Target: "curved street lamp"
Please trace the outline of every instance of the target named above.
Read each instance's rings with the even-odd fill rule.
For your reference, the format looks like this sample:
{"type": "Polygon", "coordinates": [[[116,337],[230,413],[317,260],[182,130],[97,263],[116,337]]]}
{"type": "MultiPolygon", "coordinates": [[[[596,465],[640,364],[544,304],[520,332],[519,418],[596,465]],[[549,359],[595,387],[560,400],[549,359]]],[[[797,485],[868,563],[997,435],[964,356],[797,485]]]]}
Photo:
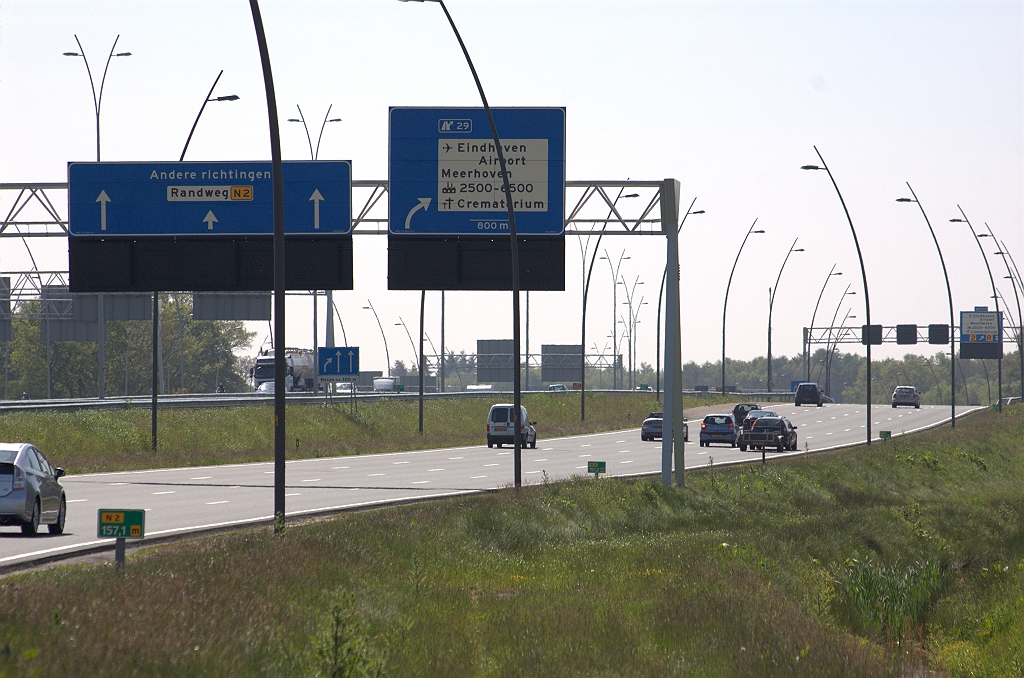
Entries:
{"type": "Polygon", "coordinates": [[[387,376],[391,377],[391,365],[386,337],[382,325],[376,312],[369,299],[367,300],[368,306],[362,308],[365,310],[370,310],[374,315],[379,327],[384,345],[386,354],[387,368],[387,376]]]}
{"type": "Polygon", "coordinates": [[[807,335],[805,338],[805,381],[810,381],[809,364],[810,340],[810,333],[813,329],[817,311],[822,297],[827,285],[831,279],[831,277],[844,275],[840,272],[834,272],[836,265],[834,263],[820,291],[812,316],[812,319],[807,331],[807,335]]]}
{"type": "Polygon", "coordinates": [[[79,40],[76,33],[74,36],[79,48],[79,52],[64,52],[62,56],[73,57],[81,57],[86,66],[93,97],[96,122],[96,161],[100,162],[100,118],[102,99],[105,84],[105,80],[110,63],[113,57],[128,57],[133,55],[129,52],[114,53],[118,41],[120,36],[116,36],[115,40],[112,46],[104,70],[98,95],[97,93],[88,60],[79,40]]]}
{"type": "MultiPolygon", "coordinates": [[[[826,377],[831,363],[831,358],[832,352],[838,343],[839,335],[831,331],[835,326],[836,319],[841,306],[844,302],[847,295],[855,295],[856,291],[849,291],[852,284],[848,284],[837,305],[831,322],[829,326],[829,335],[826,342],[826,377]]],[[[830,387],[826,382],[826,395],[831,396],[830,387]]],[[[819,369],[817,379],[821,374],[821,370],[819,369]]]]}
{"type": "Polygon", "coordinates": [[[1010,279],[1013,288],[1018,314],[1018,328],[1017,332],[1018,354],[1021,376],[1021,392],[1024,396],[1024,358],[1021,357],[1024,353],[1024,338],[1021,334],[1021,328],[1024,327],[1024,318],[1022,320],[1020,298],[1017,283],[1007,258],[1009,253],[1004,243],[997,240],[989,225],[985,221],[985,225],[992,239],[1001,247],[994,253],[1001,257],[1008,274],[1003,279],[1010,279]]]}
{"type": "Polygon", "coordinates": [[[334,104],[330,104],[328,108],[318,137],[318,141],[315,151],[311,142],[311,138],[308,127],[300,106],[296,105],[299,112],[300,118],[291,118],[286,120],[289,122],[301,123],[304,127],[311,156],[311,160],[318,160],[319,150],[325,128],[327,123],[341,122],[342,118],[329,119],[330,111],[334,104]]]}
{"type": "MultiPolygon", "coordinates": [[[[513,318],[513,350],[515,362],[513,390],[514,462],[514,485],[518,487],[522,485],[521,473],[522,426],[521,417],[521,379],[520,352],[521,348],[519,259],[517,233],[513,203],[504,153],[498,132],[480,80],[464,42],[443,0],[429,0],[439,3],[452,29],[464,55],[477,87],[490,128],[498,157],[502,175],[503,192],[505,196],[509,221],[509,231],[511,250],[511,274],[513,318]]],[[[400,0],[406,2],[410,0],[400,0]]]]}
{"type": "Polygon", "coordinates": [[[798,238],[796,238],[790,248],[780,268],[774,288],[769,288],[769,305],[768,328],[767,357],[767,390],[770,394],[773,389],[772,364],[772,316],[774,300],[782,274],[791,254],[795,252],[804,252],[803,248],[795,248],[798,238]]]}
{"type": "Polygon", "coordinates": [[[394,324],[397,326],[401,326],[406,331],[407,337],[414,352],[414,360],[415,364],[419,365],[419,355],[416,348],[415,344],[411,337],[411,333],[409,332],[408,328],[403,319],[399,315],[399,322],[394,324]]]}
{"type": "Polygon", "coordinates": [[[230,101],[237,101],[240,97],[234,94],[215,97],[211,98],[214,90],[218,82],[224,71],[222,69],[214,81],[198,113],[179,158],[179,162],[183,161],[186,152],[192,137],[207,103],[213,102],[230,101]]]}
{"type": "Polygon", "coordinates": [[[608,261],[613,280],[613,324],[612,328],[613,366],[613,390],[618,388],[618,350],[619,344],[617,334],[617,288],[620,268],[623,261],[632,259],[626,256],[624,250],[620,254],[619,259],[615,266],[612,266],[610,256],[605,249],[605,255],[598,258],[608,261]]]}
{"type": "Polygon", "coordinates": [[[950,220],[950,222],[957,223],[966,223],[971,231],[982,255],[990,281],[992,292],[992,298],[994,302],[999,325],[999,332],[1000,356],[997,361],[998,371],[998,393],[997,410],[1002,413],[1002,372],[1001,368],[1002,358],[1002,317],[1000,311],[999,299],[990,266],[980,238],[990,236],[984,233],[980,234],[975,231],[959,204],[957,206],[963,218],[961,219],[955,218],[950,220]]]}
{"type": "Polygon", "coordinates": [[[871,323],[869,293],[865,267],[861,250],[853,222],[835,179],[817,148],[813,147],[821,162],[821,166],[815,165],[805,165],[800,168],[806,170],[822,170],[826,171],[839,198],[850,227],[858,257],[861,270],[865,303],[865,323],[867,336],[862,338],[866,343],[867,362],[866,367],[866,444],[870,446],[872,437],[871,433],[872,420],[871,409],[872,405],[871,390],[872,373],[871,356],[871,323]]]}
{"type": "MultiPolygon", "coordinates": [[[[661,318],[663,297],[667,280],[668,265],[666,263],[659,291],[659,298],[657,315],[656,340],[656,400],[660,403],[660,378],[661,356],[661,318]]],[[[680,232],[686,220],[689,215],[695,215],[704,214],[706,210],[701,210],[691,211],[695,203],[697,198],[695,197],[684,215],[682,220],[677,230],[677,236],[680,232]]]]}
{"type": "MultiPolygon", "coordinates": [[[[595,243],[595,249],[591,257],[590,264],[586,271],[583,282],[581,324],[581,374],[580,407],[581,421],[585,420],[585,379],[586,361],[585,348],[586,326],[586,313],[590,282],[595,261],[599,250],[600,242],[610,219],[616,211],[617,202],[621,199],[630,199],[639,197],[639,193],[623,194],[624,187],[620,189],[610,208],[609,214],[595,243]]],[[[589,235],[587,247],[584,247],[582,235],[579,239],[581,251],[582,265],[586,266],[586,252],[589,245],[589,235]]],[[[614,377],[614,365],[613,367],[613,379],[614,377]]]]}
{"type": "MultiPolygon", "coordinates": [[[[917,204],[926,222],[939,256],[947,289],[950,318],[949,332],[950,336],[950,347],[951,353],[955,353],[955,337],[954,328],[955,322],[954,309],[949,279],[947,270],[938,240],[925,211],[910,184],[906,182],[913,198],[898,198],[896,202],[913,203],[917,204]]],[[[955,364],[951,359],[951,427],[955,428],[956,423],[955,370],[955,364]]]]}
{"type": "Polygon", "coordinates": [[[734,261],[727,284],[724,300],[723,307],[722,340],[721,381],[721,387],[723,395],[726,393],[726,318],[729,293],[733,277],[738,261],[748,239],[751,234],[764,234],[765,230],[753,230],[758,220],[756,217],[752,224],[748,230],[741,244],[734,261]]]}

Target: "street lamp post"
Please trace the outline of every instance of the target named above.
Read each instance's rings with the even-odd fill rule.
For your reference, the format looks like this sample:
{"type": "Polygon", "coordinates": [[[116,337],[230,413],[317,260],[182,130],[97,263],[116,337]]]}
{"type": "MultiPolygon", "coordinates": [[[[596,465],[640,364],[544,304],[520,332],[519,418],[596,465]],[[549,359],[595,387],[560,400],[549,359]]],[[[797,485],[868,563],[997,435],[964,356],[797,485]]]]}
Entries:
{"type": "Polygon", "coordinates": [[[816,146],[814,148],[821,162],[821,166],[815,165],[805,165],[800,168],[806,170],[822,170],[826,171],[839,198],[850,227],[858,257],[861,270],[865,302],[865,324],[868,336],[864,337],[867,357],[866,369],[866,443],[869,447],[871,443],[872,420],[871,407],[872,407],[871,386],[872,367],[871,362],[871,323],[869,293],[865,267],[861,250],[853,222],[837,184],[832,174],[816,146]]]}
{"type": "Polygon", "coordinates": [[[723,306],[722,341],[722,355],[721,368],[722,374],[721,383],[722,393],[726,393],[726,318],[729,293],[733,277],[738,261],[748,239],[751,234],[764,234],[765,230],[753,230],[757,222],[757,217],[754,221],[748,230],[741,244],[734,261],[727,284],[723,306]]]}
{"type": "Polygon", "coordinates": [[[851,314],[851,309],[848,309],[840,326],[839,333],[837,334],[827,357],[826,366],[826,375],[825,379],[826,383],[826,392],[829,398],[831,398],[831,372],[834,354],[837,352],[837,346],[840,333],[841,334],[847,320],[856,318],[856,316],[851,314]]]}
{"type": "Polygon", "coordinates": [[[810,333],[813,329],[817,311],[821,301],[824,292],[831,278],[835,276],[841,276],[843,272],[834,272],[836,265],[834,263],[822,287],[813,312],[811,322],[804,339],[805,351],[804,349],[805,361],[805,381],[810,381],[809,363],[810,341],[810,333]]]}
{"type": "MultiPolygon", "coordinates": [[[[908,189],[913,197],[909,198],[898,198],[896,202],[911,202],[917,204],[926,222],[939,256],[947,289],[947,293],[950,317],[950,324],[949,329],[951,354],[955,353],[955,336],[954,331],[955,319],[951,288],[946,267],[936,234],[924,209],[908,181],[907,183],[908,189]]],[[[955,370],[955,364],[951,359],[951,427],[955,428],[956,423],[955,370]]]]}
{"type": "Polygon", "coordinates": [[[204,100],[194,122],[179,158],[179,162],[183,160],[192,137],[207,103],[213,102],[230,101],[237,101],[240,97],[234,94],[215,97],[211,98],[215,88],[224,71],[222,69],[219,73],[204,100]]]}
{"type": "MultiPolygon", "coordinates": [[[[340,122],[341,118],[328,119],[333,105],[329,105],[319,134],[315,152],[312,145],[310,133],[300,106],[296,105],[301,117],[288,119],[288,122],[301,123],[306,134],[312,161],[317,161],[321,141],[327,123],[340,122]]],[[[327,314],[325,330],[325,342],[328,347],[334,347],[333,314],[333,290],[326,290],[326,298],[327,314]]],[[[313,336],[315,345],[317,334],[317,317],[318,291],[313,289],[313,336]]],[[[318,348],[314,345],[314,352],[318,348]]],[[[313,392],[316,393],[316,385],[313,392]]]]}
{"type": "Polygon", "coordinates": [[[464,42],[443,0],[434,0],[440,5],[450,25],[461,48],[478,90],[492,134],[501,170],[503,187],[509,220],[509,230],[511,250],[511,271],[513,318],[513,352],[515,357],[514,376],[513,420],[514,430],[514,486],[521,487],[521,457],[523,425],[521,419],[521,371],[519,363],[521,343],[520,338],[520,288],[518,243],[513,202],[504,153],[498,132],[482,85],[464,42]]]}
{"type": "Polygon", "coordinates": [[[767,357],[767,390],[770,394],[773,389],[772,362],[772,315],[775,297],[782,274],[791,254],[795,252],[803,252],[803,248],[795,248],[798,238],[796,238],[789,249],[781,267],[774,288],[769,288],[769,305],[768,328],[767,357]]]}
{"type": "MultiPolygon", "coordinates": [[[[624,304],[627,306],[628,316],[628,322],[624,323],[627,334],[628,367],[629,377],[629,389],[633,391],[634,385],[633,362],[633,352],[634,348],[633,335],[634,323],[635,317],[633,307],[633,299],[635,295],[636,286],[644,284],[637,276],[631,288],[628,285],[623,277],[619,283],[623,285],[627,300],[624,304]]],[[[637,308],[637,314],[639,311],[639,304],[637,308]]]]}
{"type": "Polygon", "coordinates": [[[611,263],[611,259],[606,249],[605,255],[599,258],[608,261],[613,281],[613,302],[612,306],[613,310],[612,338],[613,356],[613,390],[618,389],[618,363],[617,320],[617,288],[620,268],[622,261],[631,259],[625,255],[624,251],[621,253],[617,264],[613,267],[611,263]]]}
{"type": "MultiPolygon", "coordinates": [[[[590,264],[585,273],[583,281],[581,325],[581,374],[580,405],[581,421],[585,420],[585,381],[586,359],[585,350],[586,338],[586,314],[591,276],[602,238],[608,222],[616,211],[617,202],[623,198],[634,198],[639,197],[639,193],[623,194],[621,187],[619,192],[612,204],[607,218],[595,244],[595,249],[591,257],[590,264]]],[[[583,244],[582,235],[580,241],[582,264],[586,264],[586,248],[583,244]]]]}
{"type": "MultiPolygon", "coordinates": [[[[826,383],[826,395],[831,396],[830,385],[827,378],[829,369],[831,364],[831,355],[835,345],[837,345],[839,337],[832,332],[839,311],[847,295],[855,295],[856,291],[849,291],[850,285],[848,285],[841,296],[834,313],[833,318],[830,324],[830,335],[826,343],[826,361],[825,365],[826,383]]],[[[820,377],[821,371],[818,372],[820,377]]]]}
{"type": "Polygon", "coordinates": [[[980,234],[975,231],[959,204],[957,206],[963,218],[959,219],[955,218],[950,220],[951,222],[962,223],[966,223],[971,231],[982,255],[990,281],[992,292],[992,296],[995,306],[999,324],[999,328],[1000,334],[999,338],[1000,350],[1000,355],[997,362],[998,368],[998,397],[997,408],[999,412],[1002,412],[1002,374],[1001,366],[1002,362],[1002,317],[1000,311],[999,299],[997,293],[993,275],[983,247],[980,238],[990,236],[984,233],[980,234]]]}
{"type": "MultiPolygon", "coordinates": [[[[114,53],[115,48],[120,36],[116,36],[107,59],[104,69],[98,95],[87,57],[79,39],[75,33],[74,37],[79,48],[79,52],[64,52],[63,56],[74,57],[81,57],[86,67],[93,98],[96,124],[96,161],[100,162],[101,158],[100,129],[100,118],[103,92],[106,78],[110,63],[113,57],[131,57],[131,52],[114,53]]],[[[97,343],[98,375],[98,396],[101,400],[105,395],[105,346],[106,324],[104,305],[104,296],[101,292],[97,297],[97,320],[98,324],[97,343]]],[[[154,409],[155,405],[156,384],[154,382],[154,409]]],[[[153,437],[155,446],[155,424],[153,437]]],[[[154,334],[154,344],[158,336],[154,334]]]]}
{"type": "MultiPolygon", "coordinates": [[[[657,320],[656,335],[656,400],[660,402],[661,384],[661,325],[662,303],[666,285],[668,269],[667,261],[659,289],[659,295],[658,310],[656,316],[657,320]]],[[[683,217],[677,231],[677,238],[688,216],[693,215],[704,214],[706,210],[701,210],[691,211],[695,203],[697,198],[695,197],[683,217]]]]}
{"type": "Polygon", "coordinates": [[[1014,276],[1008,260],[1008,251],[1004,243],[999,241],[996,238],[990,227],[986,221],[985,226],[993,240],[999,245],[999,249],[994,253],[1001,257],[1007,272],[1005,279],[1010,279],[1014,292],[1016,304],[1018,311],[1018,329],[1017,333],[1018,353],[1018,359],[1020,367],[1021,379],[1021,392],[1024,396],[1024,358],[1022,358],[1024,344],[1024,340],[1021,335],[1021,328],[1024,327],[1024,318],[1021,314],[1021,309],[1020,298],[1017,287],[1017,282],[1014,276]]]}
{"type": "MultiPolygon", "coordinates": [[[[1021,315],[1021,298],[1017,291],[1018,285],[1021,281],[1014,274],[1018,264],[1015,264],[1012,270],[1010,266],[1014,259],[1007,248],[1007,244],[999,242],[999,251],[995,253],[1002,257],[1002,263],[1006,264],[1010,284],[1014,286],[1014,296],[1017,300],[1017,361],[1020,365],[1021,371],[1021,395],[1024,396],[1024,315],[1021,315]],[[1010,257],[1010,263],[1007,262],[1007,257],[1010,257]]],[[[1023,287],[1020,292],[1024,292],[1023,287]]]]}
{"type": "Polygon", "coordinates": [[[365,310],[370,310],[374,315],[379,327],[381,333],[386,355],[387,367],[387,376],[391,377],[391,364],[388,347],[385,334],[381,323],[379,317],[376,313],[375,309],[369,299],[367,300],[368,306],[362,308],[365,310]]]}

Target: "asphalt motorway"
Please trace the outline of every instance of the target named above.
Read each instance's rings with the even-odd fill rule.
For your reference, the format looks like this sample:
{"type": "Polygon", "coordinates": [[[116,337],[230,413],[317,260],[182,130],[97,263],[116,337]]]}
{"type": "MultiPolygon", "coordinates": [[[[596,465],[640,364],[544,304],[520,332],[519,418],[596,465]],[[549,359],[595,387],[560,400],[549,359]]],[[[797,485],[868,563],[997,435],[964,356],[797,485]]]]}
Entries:
{"type": "MultiPolygon", "coordinates": [[[[69,505],[64,535],[50,535],[44,526],[36,537],[23,537],[18,527],[0,527],[0,568],[8,568],[112,546],[114,539],[97,539],[97,510],[102,509],[145,509],[147,540],[270,521],[273,513],[273,462],[74,475],[62,479],[69,505]]],[[[509,447],[491,448],[480,446],[288,461],[286,467],[287,517],[321,514],[357,508],[473,493],[510,486],[513,478],[513,452],[509,447]]],[[[661,441],[641,442],[638,428],[545,440],[541,429],[536,449],[522,450],[523,483],[533,484],[587,474],[587,461],[606,461],[608,476],[659,475],[661,468],[661,441]]],[[[785,454],[767,452],[768,460],[803,453],[832,449],[860,444],[865,440],[865,405],[830,404],[820,408],[773,402],[763,406],[789,418],[797,427],[800,452],[785,454]]],[[[923,406],[916,410],[874,405],[872,431],[876,441],[880,431],[888,430],[896,437],[949,421],[949,406],[923,406]]],[[[699,419],[690,410],[690,440],[685,449],[686,469],[705,467],[712,456],[716,465],[761,460],[761,451],[743,453],[728,445],[698,446],[699,419]]],[[[980,407],[957,407],[958,417],[980,407]]]]}

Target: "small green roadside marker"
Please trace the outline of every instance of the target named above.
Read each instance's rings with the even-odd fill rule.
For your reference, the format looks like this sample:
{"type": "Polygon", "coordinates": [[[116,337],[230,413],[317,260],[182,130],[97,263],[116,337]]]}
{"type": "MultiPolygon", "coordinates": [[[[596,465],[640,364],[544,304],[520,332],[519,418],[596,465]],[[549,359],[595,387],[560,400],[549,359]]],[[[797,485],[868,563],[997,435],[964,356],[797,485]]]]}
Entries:
{"type": "Polygon", "coordinates": [[[887,440],[891,438],[891,431],[887,430],[881,430],[883,431],[879,431],[879,436],[881,440],[887,440]]]}
{"type": "Polygon", "coordinates": [[[98,509],[98,538],[115,538],[115,567],[119,572],[123,571],[125,555],[125,539],[142,539],[145,535],[145,511],[137,509],[98,509]]]}
{"type": "Polygon", "coordinates": [[[599,474],[606,473],[606,462],[602,461],[588,461],[588,473],[592,473],[595,475],[595,479],[599,477],[598,473],[599,474]]]}

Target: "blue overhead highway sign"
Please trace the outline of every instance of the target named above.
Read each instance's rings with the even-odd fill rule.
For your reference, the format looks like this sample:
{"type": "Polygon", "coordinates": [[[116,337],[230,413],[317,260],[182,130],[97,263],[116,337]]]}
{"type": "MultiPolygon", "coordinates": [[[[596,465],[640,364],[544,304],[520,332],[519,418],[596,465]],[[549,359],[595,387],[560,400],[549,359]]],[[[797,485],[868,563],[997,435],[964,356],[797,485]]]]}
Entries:
{"type": "MultiPolygon", "coordinates": [[[[494,145],[492,133],[483,108],[434,108],[392,107],[389,112],[389,234],[394,235],[497,235],[509,233],[508,213],[499,158],[494,145]]],[[[565,151],[565,108],[491,108],[506,161],[518,235],[562,235],[564,231],[565,151]]]]}
{"type": "MultiPolygon", "coordinates": [[[[270,162],[125,162],[89,162],[68,164],[69,236],[116,237],[207,235],[273,235],[273,192],[270,162]]],[[[291,235],[343,235],[351,232],[351,164],[347,161],[290,161],[284,163],[285,232],[291,235]]]]}
{"type": "Polygon", "coordinates": [[[318,372],[321,378],[334,376],[339,377],[359,377],[359,347],[318,347],[318,372]]]}

